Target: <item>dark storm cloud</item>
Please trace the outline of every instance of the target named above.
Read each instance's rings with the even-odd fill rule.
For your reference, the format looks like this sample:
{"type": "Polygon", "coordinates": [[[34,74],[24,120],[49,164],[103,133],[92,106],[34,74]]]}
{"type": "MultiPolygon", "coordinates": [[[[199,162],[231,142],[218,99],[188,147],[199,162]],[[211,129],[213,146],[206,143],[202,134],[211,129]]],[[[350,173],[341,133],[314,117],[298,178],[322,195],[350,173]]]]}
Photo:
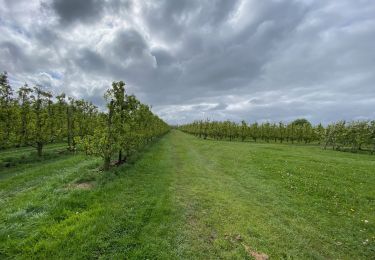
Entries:
{"type": "Polygon", "coordinates": [[[77,21],[84,22],[90,22],[94,21],[100,17],[103,10],[103,1],[97,0],[53,0],[51,5],[59,17],[61,23],[66,24],[72,23],[77,21]]]}
{"type": "Polygon", "coordinates": [[[183,0],[141,1],[119,0],[63,0],[18,1],[0,0],[0,70],[8,70],[17,84],[25,81],[44,84],[56,92],[64,91],[72,96],[88,98],[99,105],[104,105],[102,95],[112,80],[125,80],[129,91],[133,92],[145,102],[152,105],[155,112],[171,123],[179,123],[202,118],[259,121],[291,120],[297,117],[305,117],[314,122],[328,122],[332,120],[374,118],[375,94],[375,52],[372,46],[375,41],[375,3],[369,0],[353,1],[269,0],[265,1],[245,0],[219,0],[213,1],[183,0]]]}
{"type": "Polygon", "coordinates": [[[89,72],[99,73],[103,73],[106,69],[107,65],[105,59],[99,54],[89,49],[85,48],[84,49],[80,49],[78,53],[78,56],[75,62],[82,70],[89,72]]]}
{"type": "Polygon", "coordinates": [[[182,36],[191,30],[200,29],[217,26],[226,21],[226,20],[235,9],[238,4],[238,0],[214,0],[210,1],[188,0],[173,1],[169,0],[165,0],[156,2],[148,6],[145,10],[145,20],[150,28],[158,31],[164,36],[171,39],[182,36]]]}
{"type": "Polygon", "coordinates": [[[167,67],[171,65],[175,62],[176,62],[173,56],[167,50],[159,48],[151,50],[151,54],[155,57],[158,67],[167,67]]]}
{"type": "Polygon", "coordinates": [[[135,30],[125,30],[119,31],[116,35],[116,37],[109,47],[109,49],[113,51],[113,54],[117,57],[126,59],[131,58],[137,58],[142,56],[148,47],[146,42],[143,38],[141,34],[135,30]]]}

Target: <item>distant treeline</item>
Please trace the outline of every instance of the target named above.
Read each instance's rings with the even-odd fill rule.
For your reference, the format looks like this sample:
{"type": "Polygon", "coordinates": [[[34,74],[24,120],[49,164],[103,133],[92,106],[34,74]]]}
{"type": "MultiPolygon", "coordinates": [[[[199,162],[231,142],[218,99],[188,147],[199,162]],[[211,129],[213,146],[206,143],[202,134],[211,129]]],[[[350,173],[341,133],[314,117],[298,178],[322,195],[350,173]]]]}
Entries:
{"type": "Polygon", "coordinates": [[[350,122],[342,121],[330,124],[325,127],[321,124],[313,126],[307,119],[298,119],[290,123],[257,123],[247,124],[244,120],[239,124],[229,121],[195,121],[192,123],[180,126],[178,127],[183,131],[205,139],[210,138],[218,140],[239,140],[243,141],[247,140],[269,142],[306,143],[304,144],[314,143],[319,144],[325,149],[330,146],[335,150],[350,151],[355,152],[365,150],[375,153],[375,121],[354,121],[350,122]]]}
{"type": "Polygon", "coordinates": [[[124,82],[113,82],[112,87],[106,92],[105,97],[107,101],[107,112],[100,112],[96,106],[85,100],[68,97],[63,93],[55,97],[49,92],[44,90],[39,86],[30,87],[26,84],[18,89],[15,94],[8,80],[7,72],[0,74],[0,149],[25,146],[35,146],[38,155],[42,156],[44,144],[66,141],[68,150],[73,151],[79,149],[84,151],[88,154],[94,154],[104,158],[104,168],[108,170],[113,154],[118,153],[118,162],[124,162],[128,156],[154,138],[163,134],[169,130],[169,126],[163,121],[151,112],[149,107],[138,101],[134,95],[126,95],[124,82]]]}

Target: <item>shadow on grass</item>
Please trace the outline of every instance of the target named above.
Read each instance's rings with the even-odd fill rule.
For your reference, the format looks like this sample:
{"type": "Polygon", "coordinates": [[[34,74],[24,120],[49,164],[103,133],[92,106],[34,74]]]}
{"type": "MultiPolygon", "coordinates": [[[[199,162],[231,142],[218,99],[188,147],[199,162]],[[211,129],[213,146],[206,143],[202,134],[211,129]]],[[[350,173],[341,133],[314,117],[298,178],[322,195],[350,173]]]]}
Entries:
{"type": "Polygon", "coordinates": [[[118,177],[129,172],[126,170],[132,167],[148,153],[158,143],[165,137],[165,135],[154,139],[150,142],[146,144],[140,149],[135,151],[127,158],[126,162],[120,163],[122,164],[117,164],[117,161],[112,161],[110,170],[104,171],[101,165],[94,169],[86,175],[79,176],[81,177],[77,179],[75,181],[76,184],[87,183],[95,183],[99,185],[104,185],[114,180],[118,177]]]}
{"type": "Polygon", "coordinates": [[[71,152],[70,152],[65,149],[58,149],[60,150],[50,151],[45,151],[41,157],[38,156],[36,152],[31,152],[13,155],[11,155],[4,157],[0,158],[0,172],[4,170],[5,169],[13,168],[19,165],[27,164],[38,163],[45,161],[46,161],[60,157],[63,155],[71,154],[71,152]]]}

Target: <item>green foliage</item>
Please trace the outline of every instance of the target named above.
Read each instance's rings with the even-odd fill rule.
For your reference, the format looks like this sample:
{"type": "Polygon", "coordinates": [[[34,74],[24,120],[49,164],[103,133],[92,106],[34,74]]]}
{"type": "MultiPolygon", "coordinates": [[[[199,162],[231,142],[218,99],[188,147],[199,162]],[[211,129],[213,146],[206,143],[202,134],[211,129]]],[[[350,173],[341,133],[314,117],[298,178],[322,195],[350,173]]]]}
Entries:
{"type": "Polygon", "coordinates": [[[297,126],[302,126],[307,125],[311,126],[311,124],[308,120],[304,118],[299,118],[301,119],[297,119],[292,122],[292,124],[296,125],[297,126]]]}
{"type": "Polygon", "coordinates": [[[32,101],[30,95],[33,91],[33,89],[29,88],[27,84],[26,84],[18,90],[18,98],[20,114],[20,125],[18,133],[19,138],[18,142],[20,146],[26,146],[31,140],[31,132],[32,110],[32,101]]]}
{"type": "Polygon", "coordinates": [[[216,121],[195,121],[192,123],[178,127],[183,131],[205,139],[209,138],[217,140],[239,140],[243,141],[247,140],[268,142],[272,141],[277,142],[306,143],[304,144],[316,143],[321,144],[324,149],[331,147],[336,150],[356,152],[361,151],[365,151],[375,153],[375,121],[362,121],[350,122],[340,121],[336,123],[330,124],[325,128],[321,123],[313,127],[310,122],[305,119],[298,119],[288,124],[281,122],[278,124],[266,122],[259,124],[256,122],[249,125],[244,121],[239,124],[233,122],[227,121],[220,122],[216,121]]]}
{"type": "Polygon", "coordinates": [[[6,72],[0,74],[0,148],[6,148],[11,147],[12,143],[15,142],[16,137],[15,134],[15,130],[16,124],[14,124],[15,118],[17,114],[15,103],[15,101],[13,98],[13,88],[9,85],[8,76],[6,72]]]}
{"type": "Polygon", "coordinates": [[[18,89],[17,94],[17,98],[13,98],[13,91],[8,81],[7,72],[0,74],[0,149],[3,148],[30,146],[36,148],[37,154],[42,157],[43,148],[46,144],[63,142],[68,138],[68,146],[70,150],[75,150],[74,136],[78,136],[82,137],[92,133],[95,123],[95,119],[98,115],[97,108],[90,103],[83,100],[76,100],[69,98],[69,103],[66,102],[66,97],[64,93],[59,95],[54,99],[52,93],[46,91],[40,86],[36,86],[31,88],[26,84],[18,89]]]}
{"type": "Polygon", "coordinates": [[[375,121],[357,121],[351,122],[339,121],[339,122],[328,125],[323,136],[324,149],[331,145],[333,149],[340,150],[355,152],[362,151],[370,151],[372,154],[375,153],[375,140],[374,136],[375,128],[375,121]]]}
{"type": "Polygon", "coordinates": [[[53,126],[53,118],[51,115],[51,107],[52,101],[51,103],[52,93],[44,91],[39,87],[34,87],[32,99],[32,113],[33,115],[30,124],[31,145],[36,147],[39,156],[41,156],[43,147],[45,144],[51,142],[51,138],[50,131],[53,126]]]}
{"type": "Polygon", "coordinates": [[[41,157],[43,153],[43,148],[46,144],[67,141],[68,150],[73,151],[82,150],[88,155],[95,155],[104,158],[104,169],[109,169],[113,155],[118,151],[118,164],[125,162],[132,154],[154,138],[162,135],[169,130],[169,126],[159,118],[153,114],[148,106],[143,104],[133,95],[126,95],[124,82],[113,82],[112,88],[107,91],[105,97],[107,101],[107,113],[99,112],[96,106],[89,102],[82,99],[78,100],[68,97],[63,93],[53,98],[53,94],[38,86],[31,88],[26,84],[17,91],[18,99],[13,98],[13,91],[8,81],[7,73],[1,73],[0,78],[0,149],[5,148],[24,146],[32,146],[36,148],[37,154],[41,157]]]}
{"type": "Polygon", "coordinates": [[[108,113],[99,116],[95,126],[93,134],[86,135],[82,137],[75,139],[79,148],[89,154],[102,157],[104,161],[103,168],[107,171],[110,167],[111,161],[116,152],[118,152],[118,158],[117,163],[120,164],[124,162],[136,151],[140,149],[146,144],[154,138],[162,135],[169,131],[169,126],[150,111],[149,107],[139,102],[134,95],[127,95],[125,91],[125,83],[121,81],[112,83],[112,88],[107,91],[105,95],[107,102],[108,113]]]}

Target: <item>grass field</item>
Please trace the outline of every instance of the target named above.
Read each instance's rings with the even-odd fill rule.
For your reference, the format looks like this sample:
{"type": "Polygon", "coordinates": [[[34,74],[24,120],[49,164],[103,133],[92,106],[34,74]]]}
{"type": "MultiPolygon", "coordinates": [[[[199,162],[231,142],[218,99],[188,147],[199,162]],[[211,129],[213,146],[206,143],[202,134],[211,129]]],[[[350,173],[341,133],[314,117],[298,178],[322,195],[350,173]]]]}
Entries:
{"type": "MultiPolygon", "coordinates": [[[[174,130],[145,150],[134,162],[104,173],[99,170],[100,160],[96,158],[66,154],[48,157],[43,161],[25,161],[0,170],[0,258],[31,258],[178,259],[251,259],[253,255],[264,253],[272,259],[375,259],[375,156],[321,150],[319,147],[272,144],[261,144],[204,140],[174,130]]],[[[0,162],[10,156],[26,154],[24,149],[0,152],[0,162]]],[[[58,145],[46,149],[57,149],[58,145]]]]}

